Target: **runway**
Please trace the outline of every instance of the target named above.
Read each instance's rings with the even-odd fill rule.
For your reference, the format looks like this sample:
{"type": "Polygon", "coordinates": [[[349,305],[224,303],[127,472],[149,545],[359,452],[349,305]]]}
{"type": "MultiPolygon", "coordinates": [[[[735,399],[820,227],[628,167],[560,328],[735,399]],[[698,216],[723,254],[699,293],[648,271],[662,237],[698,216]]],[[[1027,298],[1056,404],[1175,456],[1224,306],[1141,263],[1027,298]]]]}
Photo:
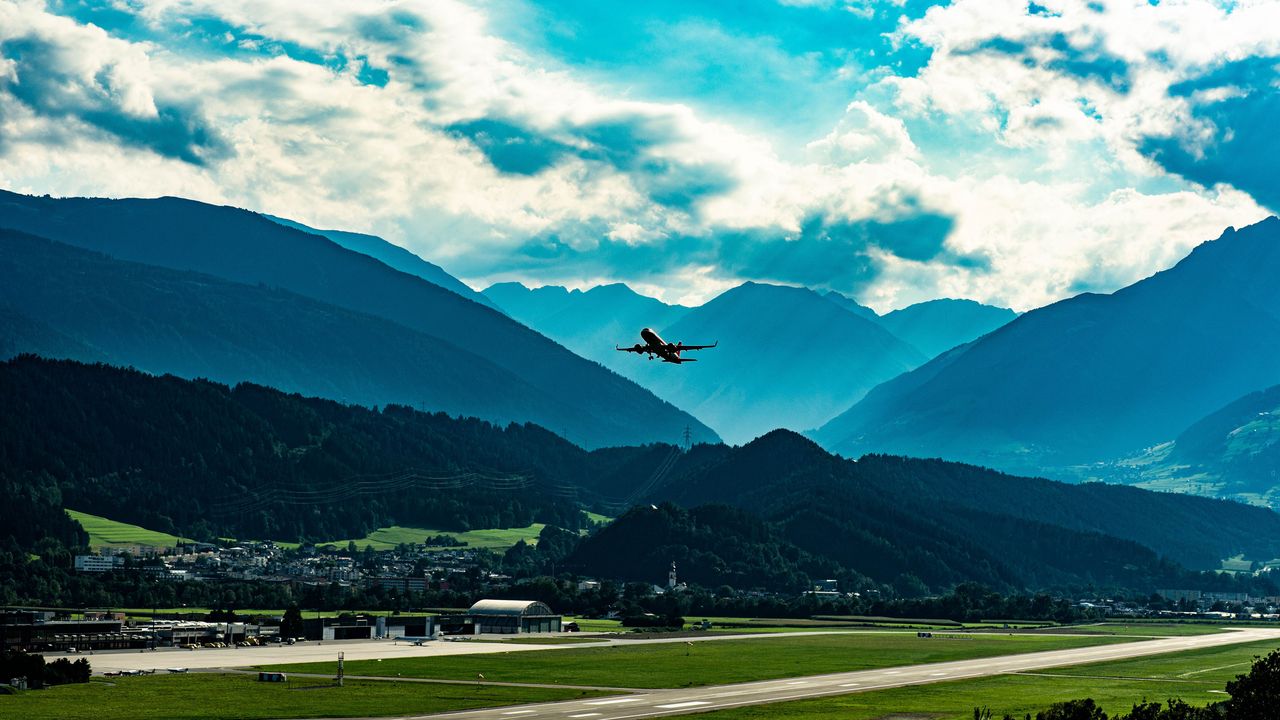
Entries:
{"type": "Polygon", "coordinates": [[[617,639],[602,635],[598,642],[556,644],[514,643],[471,641],[452,642],[434,641],[418,646],[408,642],[387,640],[308,641],[291,646],[271,645],[256,647],[204,648],[193,650],[162,648],[155,651],[99,651],[93,654],[44,653],[47,659],[85,657],[90,660],[94,673],[156,669],[163,673],[165,668],[180,667],[195,670],[331,661],[342,651],[347,661],[533,651],[564,650],[617,644],[623,646],[650,644],[795,637],[810,635],[845,634],[852,631],[826,631],[819,630],[791,633],[756,633],[709,635],[689,638],[617,639]]]}
{"type": "Polygon", "coordinates": [[[1118,644],[900,667],[687,689],[644,690],[623,696],[531,705],[503,707],[433,715],[403,717],[398,720],[415,720],[419,718],[447,718],[451,720],[626,720],[667,716],[844,694],[981,677],[1096,662],[1118,660],[1274,639],[1280,647],[1280,630],[1248,629],[1218,634],[1160,639],[1118,644]]]}

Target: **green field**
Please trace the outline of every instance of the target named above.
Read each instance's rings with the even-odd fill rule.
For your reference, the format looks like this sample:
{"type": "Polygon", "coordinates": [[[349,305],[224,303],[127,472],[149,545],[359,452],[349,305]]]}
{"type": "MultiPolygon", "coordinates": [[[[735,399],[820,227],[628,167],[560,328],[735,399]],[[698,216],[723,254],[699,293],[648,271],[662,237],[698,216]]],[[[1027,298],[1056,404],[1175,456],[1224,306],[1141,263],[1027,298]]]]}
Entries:
{"type": "Polygon", "coordinates": [[[630,629],[623,627],[620,620],[606,619],[591,619],[574,616],[564,616],[564,622],[576,622],[582,632],[626,632],[630,629]]]}
{"type": "Polygon", "coordinates": [[[1006,712],[1018,718],[1041,711],[1054,702],[1091,697],[1110,713],[1128,710],[1139,701],[1163,701],[1174,696],[1200,706],[1226,698],[1221,692],[1227,681],[1246,671],[1255,655],[1263,655],[1280,646],[1276,641],[1045,670],[1040,672],[918,686],[706,713],[698,717],[708,720],[809,719],[838,717],[842,720],[872,720],[891,716],[926,717],[935,720],[971,720],[974,707],[990,707],[998,718],[1006,712]]]}
{"type": "MultiPolygon", "coordinates": [[[[357,548],[362,550],[367,546],[371,546],[376,550],[390,550],[403,543],[413,544],[422,542],[429,536],[447,534],[467,543],[467,548],[502,550],[508,549],[521,540],[534,545],[545,524],[535,523],[529,526],[521,528],[491,529],[482,529],[459,532],[433,529],[395,526],[375,530],[363,538],[353,539],[357,548]]],[[[345,548],[351,540],[337,540],[317,543],[317,546],[333,546],[339,548],[345,548]]]]}
{"type": "Polygon", "coordinates": [[[180,542],[192,542],[191,540],[125,523],[120,522],[78,511],[66,510],[67,514],[82,525],[88,534],[90,546],[94,548],[131,545],[142,545],[156,547],[174,547],[180,542]]]}
{"type": "Polygon", "coordinates": [[[1076,634],[1103,634],[1154,637],[1170,637],[1214,634],[1224,632],[1226,626],[1217,624],[1185,623],[1104,623],[1065,627],[1055,631],[1076,634]]]}
{"type": "Polygon", "coordinates": [[[328,680],[295,678],[286,683],[260,683],[252,675],[195,673],[191,674],[124,678],[58,687],[49,690],[23,692],[15,696],[0,697],[0,717],[32,720],[143,720],[155,719],[196,720],[335,717],[428,714],[504,705],[574,699],[599,694],[574,690],[348,680],[343,688],[333,687],[328,680]]]}
{"type": "MultiPolygon", "coordinates": [[[[650,644],[509,653],[346,662],[347,671],[354,675],[455,679],[473,679],[480,673],[494,682],[526,682],[630,688],[674,688],[790,677],[1105,644],[1126,641],[1116,637],[1072,637],[1037,635],[969,635],[923,639],[912,633],[849,633],[768,639],[650,644]]],[[[333,673],[334,662],[278,666],[269,669],[298,672],[333,673]]]]}

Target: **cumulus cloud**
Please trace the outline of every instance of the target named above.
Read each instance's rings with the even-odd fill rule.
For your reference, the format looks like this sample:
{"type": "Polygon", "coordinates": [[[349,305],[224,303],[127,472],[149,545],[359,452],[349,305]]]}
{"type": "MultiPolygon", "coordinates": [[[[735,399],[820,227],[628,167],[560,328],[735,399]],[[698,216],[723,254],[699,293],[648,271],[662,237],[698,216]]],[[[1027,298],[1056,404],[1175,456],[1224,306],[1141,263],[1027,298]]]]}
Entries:
{"type": "MultiPolygon", "coordinates": [[[[66,194],[133,195],[177,194],[249,207],[313,224],[383,234],[477,284],[508,279],[571,284],[622,279],[671,300],[700,301],[746,278],[840,289],[883,309],[938,295],[966,296],[1025,309],[1083,289],[1111,289],[1149,273],[1229,224],[1242,225],[1265,214],[1255,202],[1277,203],[1260,163],[1252,180],[1237,171],[1249,151],[1275,141],[1257,110],[1276,98],[1262,56],[1279,39],[1257,27],[1273,17],[1267,6],[1242,4],[1231,12],[1199,0],[1160,4],[961,0],[920,13],[907,8],[892,41],[929,60],[920,67],[887,57],[821,132],[797,144],[745,119],[711,113],[696,97],[656,99],[632,96],[625,78],[600,77],[530,51],[495,34],[484,11],[455,0],[313,0],[140,0],[66,18],[34,0],[0,0],[0,184],[13,189],[66,194]],[[972,147],[940,138],[980,138],[972,147]]],[[[784,67],[787,53],[806,68],[803,50],[768,42],[768,68],[784,67]]],[[[736,37],[705,21],[684,42],[736,37]]],[[[839,2],[827,7],[843,17],[870,4],[839,2]]]]}

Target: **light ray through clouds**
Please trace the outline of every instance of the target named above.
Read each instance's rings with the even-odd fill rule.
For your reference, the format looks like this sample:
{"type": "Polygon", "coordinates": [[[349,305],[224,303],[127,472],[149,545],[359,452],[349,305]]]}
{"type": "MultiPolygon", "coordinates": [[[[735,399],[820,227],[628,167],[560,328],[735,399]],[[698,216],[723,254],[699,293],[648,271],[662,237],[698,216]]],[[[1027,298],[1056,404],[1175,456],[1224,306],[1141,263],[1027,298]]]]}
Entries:
{"type": "Polygon", "coordinates": [[[1280,2],[1119,2],[960,0],[948,4],[848,1],[599,3],[552,0],[362,0],[105,0],[98,2],[0,0],[0,186],[19,191],[65,195],[180,195],[261,210],[311,224],[382,234],[479,286],[501,280],[574,285],[623,280],[672,301],[698,302],[745,279],[837,289],[883,310],[938,296],[966,297],[1025,310],[1084,290],[1109,291],[1161,268],[1229,225],[1248,225],[1280,207],[1272,170],[1280,157],[1273,119],[1280,104],[1280,2]]]}

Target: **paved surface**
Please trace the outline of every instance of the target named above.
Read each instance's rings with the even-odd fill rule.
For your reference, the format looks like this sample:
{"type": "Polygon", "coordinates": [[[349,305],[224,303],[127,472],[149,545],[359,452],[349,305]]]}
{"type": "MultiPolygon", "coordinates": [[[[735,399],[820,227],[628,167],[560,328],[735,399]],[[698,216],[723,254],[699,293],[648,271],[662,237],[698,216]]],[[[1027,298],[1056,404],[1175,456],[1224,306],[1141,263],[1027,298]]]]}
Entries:
{"type": "Polygon", "coordinates": [[[409,642],[386,640],[310,641],[289,646],[273,644],[259,647],[203,648],[196,650],[161,648],[155,651],[98,651],[93,654],[45,653],[46,658],[69,657],[88,657],[95,674],[125,670],[146,670],[182,667],[195,670],[324,661],[336,661],[337,652],[343,652],[346,660],[362,660],[514,652],[557,649],[561,650],[617,644],[627,646],[640,644],[697,642],[760,638],[778,638],[858,632],[836,630],[777,633],[739,634],[713,634],[697,637],[634,639],[623,640],[601,637],[600,642],[583,643],[535,644],[470,641],[432,641],[418,647],[409,642]]]}
{"type": "Polygon", "coordinates": [[[1116,660],[1273,639],[1280,647],[1280,630],[1249,629],[1210,635],[1157,639],[1138,642],[939,663],[699,688],[640,691],[626,696],[488,709],[415,717],[457,720],[588,720],[625,720],[673,715],[826,696],[1003,674],[1103,661],[1116,660]]]}

